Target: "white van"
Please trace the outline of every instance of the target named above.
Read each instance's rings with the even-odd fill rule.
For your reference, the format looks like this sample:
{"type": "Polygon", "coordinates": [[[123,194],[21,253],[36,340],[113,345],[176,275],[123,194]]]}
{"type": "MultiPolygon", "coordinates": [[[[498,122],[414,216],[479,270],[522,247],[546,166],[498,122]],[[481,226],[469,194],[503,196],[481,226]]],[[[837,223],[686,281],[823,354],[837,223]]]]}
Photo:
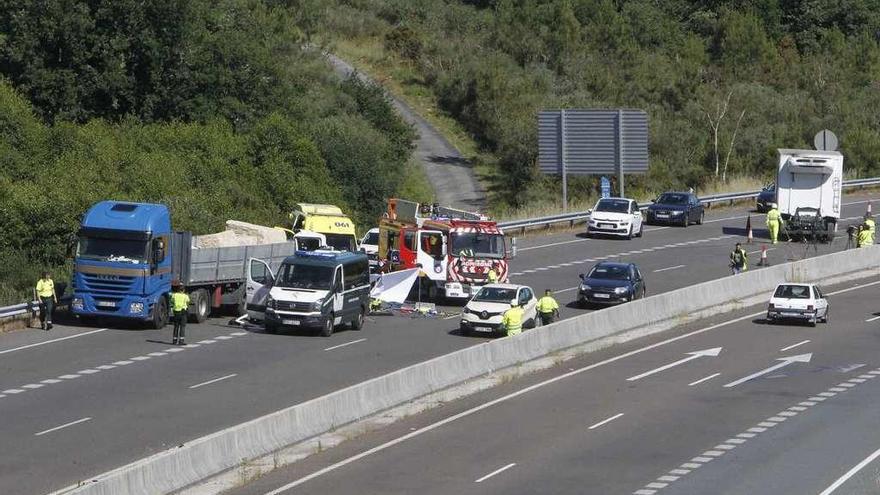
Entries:
{"type": "Polygon", "coordinates": [[[370,275],[368,258],[364,253],[318,250],[314,251],[298,251],[284,260],[275,275],[266,262],[256,259],[249,260],[247,287],[247,305],[249,318],[264,322],[267,333],[275,333],[282,328],[319,328],[322,336],[330,336],[336,326],[348,323],[354,331],[362,328],[369,307],[370,275]]]}

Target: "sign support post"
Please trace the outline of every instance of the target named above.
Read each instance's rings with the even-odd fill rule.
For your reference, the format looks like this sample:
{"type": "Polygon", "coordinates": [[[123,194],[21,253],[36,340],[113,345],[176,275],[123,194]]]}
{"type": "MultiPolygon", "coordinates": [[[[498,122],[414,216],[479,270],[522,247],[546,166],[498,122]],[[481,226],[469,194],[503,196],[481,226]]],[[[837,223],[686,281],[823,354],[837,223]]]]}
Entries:
{"type": "Polygon", "coordinates": [[[560,111],[559,133],[558,140],[559,149],[558,151],[560,159],[562,183],[562,203],[563,213],[567,213],[567,182],[566,159],[566,147],[565,143],[566,133],[565,127],[566,121],[565,115],[566,113],[564,109],[560,111]]]}
{"type": "Polygon", "coordinates": [[[623,150],[623,110],[619,108],[617,112],[616,147],[616,165],[618,173],[619,191],[619,197],[625,198],[624,177],[623,150]]]}

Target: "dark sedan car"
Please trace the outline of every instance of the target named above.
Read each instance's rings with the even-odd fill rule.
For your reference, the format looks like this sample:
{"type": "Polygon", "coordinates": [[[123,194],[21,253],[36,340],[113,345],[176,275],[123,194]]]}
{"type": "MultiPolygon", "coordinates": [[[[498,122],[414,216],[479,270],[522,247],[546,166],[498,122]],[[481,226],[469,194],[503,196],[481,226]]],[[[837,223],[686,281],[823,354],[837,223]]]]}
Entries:
{"type": "Polygon", "coordinates": [[[637,266],[633,263],[607,262],[600,262],[594,266],[587,275],[580,274],[582,282],[578,290],[578,301],[581,306],[585,306],[593,304],[617,304],[645,297],[646,289],[644,280],[637,266]]]}
{"type": "Polygon", "coordinates": [[[767,212],[770,208],[770,204],[776,202],[776,183],[771,183],[763,188],[760,192],[756,200],[756,208],[758,212],[767,212]]]}
{"type": "Polygon", "coordinates": [[[668,192],[660,195],[655,202],[647,208],[647,221],[649,224],[668,223],[681,225],[685,227],[692,223],[702,224],[704,216],[704,207],[695,194],[687,192],[668,192]]]}

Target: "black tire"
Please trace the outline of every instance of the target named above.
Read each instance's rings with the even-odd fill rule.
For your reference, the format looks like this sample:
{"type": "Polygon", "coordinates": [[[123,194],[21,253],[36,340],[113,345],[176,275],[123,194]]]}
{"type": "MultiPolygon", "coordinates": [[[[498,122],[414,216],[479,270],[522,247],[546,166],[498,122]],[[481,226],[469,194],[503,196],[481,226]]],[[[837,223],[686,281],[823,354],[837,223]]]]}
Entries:
{"type": "Polygon", "coordinates": [[[696,222],[698,226],[699,225],[703,225],[704,221],[705,213],[704,209],[703,211],[701,211],[698,221],[696,222]]]}
{"type": "Polygon", "coordinates": [[[640,224],[640,226],[639,230],[637,234],[637,237],[642,238],[643,234],[643,230],[644,224],[640,224]]]}
{"type": "Polygon", "coordinates": [[[247,313],[247,306],[246,297],[244,293],[235,307],[236,314],[239,316],[245,316],[247,313]]]}
{"type": "Polygon", "coordinates": [[[271,334],[277,334],[278,332],[278,328],[276,324],[268,321],[265,321],[264,325],[264,329],[266,333],[271,334]]]}
{"type": "Polygon", "coordinates": [[[470,336],[471,332],[470,332],[469,328],[465,327],[464,325],[460,325],[459,332],[460,335],[465,336],[470,336]]]}
{"type": "Polygon", "coordinates": [[[332,336],[334,329],[334,316],[332,312],[324,322],[321,328],[320,333],[322,337],[328,337],[332,336]]]}
{"type": "Polygon", "coordinates": [[[365,319],[366,309],[365,307],[361,307],[357,315],[350,325],[351,330],[360,331],[363,327],[365,319]]]}
{"type": "Polygon", "coordinates": [[[208,303],[208,294],[203,288],[192,292],[190,296],[191,302],[194,309],[193,312],[188,315],[188,321],[195,323],[202,323],[207,320],[210,315],[211,309],[210,305],[208,303]]]}
{"type": "Polygon", "coordinates": [[[77,317],[82,325],[92,327],[98,325],[98,319],[93,316],[81,315],[77,317]]]}
{"type": "Polygon", "coordinates": [[[628,241],[629,240],[633,239],[634,235],[633,227],[631,223],[627,237],[628,241]]]}
{"type": "Polygon", "coordinates": [[[826,311],[821,320],[823,324],[827,324],[829,321],[829,309],[826,309],[826,311]]]}
{"type": "Polygon", "coordinates": [[[686,228],[688,227],[690,223],[690,219],[689,212],[685,212],[682,224],[682,227],[686,228]]]}
{"type": "Polygon", "coordinates": [[[158,302],[154,306],[151,324],[151,327],[155,329],[163,329],[167,324],[169,316],[168,313],[168,307],[167,300],[164,296],[159,298],[158,302]]]}

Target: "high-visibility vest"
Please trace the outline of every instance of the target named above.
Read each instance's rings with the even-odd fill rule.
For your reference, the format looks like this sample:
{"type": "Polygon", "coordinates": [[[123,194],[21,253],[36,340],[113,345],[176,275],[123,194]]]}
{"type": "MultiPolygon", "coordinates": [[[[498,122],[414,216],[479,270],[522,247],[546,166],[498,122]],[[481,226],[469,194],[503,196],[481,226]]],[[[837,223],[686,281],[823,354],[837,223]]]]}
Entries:
{"type": "Polygon", "coordinates": [[[189,296],[183,292],[173,292],[171,295],[171,307],[173,312],[183,311],[187,310],[190,300],[189,296]]]}
{"type": "Polygon", "coordinates": [[[860,247],[865,247],[874,244],[874,239],[873,232],[869,229],[864,229],[859,232],[858,242],[860,247]]]}
{"type": "Polygon", "coordinates": [[[875,224],[874,220],[869,218],[864,221],[864,224],[868,226],[872,236],[875,234],[875,224]]]}
{"type": "Polygon", "coordinates": [[[524,310],[520,307],[516,306],[511,308],[504,313],[502,320],[502,326],[508,335],[514,335],[521,333],[524,310]]]}
{"type": "Polygon", "coordinates": [[[36,285],[36,291],[39,297],[54,297],[54,283],[52,279],[40,279],[36,285]]]}
{"type": "Polygon", "coordinates": [[[781,222],[781,213],[777,209],[773,208],[767,212],[766,218],[766,222],[769,224],[773,222],[781,222]]]}
{"type": "Polygon", "coordinates": [[[487,279],[489,283],[495,283],[498,281],[498,277],[496,272],[493,267],[493,269],[490,269],[487,275],[487,279]]]}
{"type": "Polygon", "coordinates": [[[746,251],[742,249],[734,250],[730,255],[730,261],[736,266],[741,266],[746,271],[748,267],[748,255],[746,251]]]}
{"type": "Polygon", "coordinates": [[[558,310],[559,306],[556,300],[550,296],[546,295],[538,300],[537,304],[537,308],[538,312],[545,314],[549,313],[553,313],[554,311],[558,310]]]}

